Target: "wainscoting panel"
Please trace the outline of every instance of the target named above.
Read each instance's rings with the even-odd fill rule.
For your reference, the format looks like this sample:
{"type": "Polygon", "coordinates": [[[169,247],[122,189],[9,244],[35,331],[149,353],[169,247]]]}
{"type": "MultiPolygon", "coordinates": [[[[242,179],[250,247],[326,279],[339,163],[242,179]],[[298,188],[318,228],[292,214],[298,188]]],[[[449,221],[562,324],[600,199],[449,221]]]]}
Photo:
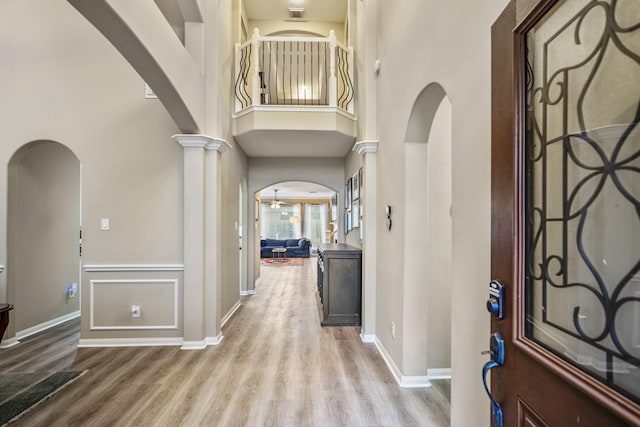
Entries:
{"type": "Polygon", "coordinates": [[[173,330],[178,329],[179,301],[179,290],[178,279],[113,279],[109,280],[90,280],[89,314],[90,318],[90,330],[173,330]],[[132,305],[140,306],[140,317],[132,317],[132,305]]]}

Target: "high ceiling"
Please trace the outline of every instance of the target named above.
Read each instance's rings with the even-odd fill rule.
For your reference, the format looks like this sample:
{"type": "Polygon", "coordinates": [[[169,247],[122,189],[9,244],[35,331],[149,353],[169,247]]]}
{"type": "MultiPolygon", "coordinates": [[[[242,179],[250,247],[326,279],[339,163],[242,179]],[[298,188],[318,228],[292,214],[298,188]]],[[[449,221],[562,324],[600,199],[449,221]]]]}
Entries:
{"type": "MultiPolygon", "coordinates": [[[[340,23],[344,22],[347,12],[347,0],[243,0],[249,20],[271,20],[280,21],[291,20],[288,8],[305,8],[302,19],[294,19],[297,21],[336,22],[340,23]]],[[[278,189],[278,198],[313,199],[330,198],[335,194],[333,190],[320,185],[306,182],[291,181],[270,186],[262,190],[261,195],[262,199],[274,199],[274,189],[278,189]]],[[[184,39],[184,23],[177,0],[154,0],[157,5],[180,39],[184,39]]],[[[327,151],[326,145],[322,150],[327,151]]],[[[343,155],[340,153],[333,156],[343,155]]]]}
{"type": "MultiPolygon", "coordinates": [[[[243,0],[249,20],[273,20],[277,21],[292,20],[289,15],[289,8],[304,8],[304,13],[302,19],[295,19],[295,21],[340,22],[344,22],[347,11],[347,0],[243,0]]],[[[176,0],[154,0],[157,5],[180,39],[184,40],[184,21],[176,0]]]]}
{"type": "Polygon", "coordinates": [[[335,193],[334,191],[321,185],[307,182],[295,181],[290,181],[273,185],[263,189],[260,193],[262,200],[272,200],[274,197],[276,188],[278,191],[278,199],[330,199],[335,193]]]}
{"type": "Polygon", "coordinates": [[[295,8],[304,8],[303,21],[344,22],[347,11],[347,0],[244,0],[245,9],[250,20],[275,20],[280,21],[290,19],[288,8],[292,7],[295,8]]]}

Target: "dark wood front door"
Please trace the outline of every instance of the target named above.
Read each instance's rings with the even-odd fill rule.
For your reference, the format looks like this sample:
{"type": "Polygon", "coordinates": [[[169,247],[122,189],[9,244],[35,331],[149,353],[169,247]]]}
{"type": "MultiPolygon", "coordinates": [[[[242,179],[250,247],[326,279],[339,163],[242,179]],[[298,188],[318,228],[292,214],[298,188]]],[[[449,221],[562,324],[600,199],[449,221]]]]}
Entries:
{"type": "Polygon", "coordinates": [[[640,426],[640,0],[513,0],[492,27],[492,277],[505,285],[505,317],[492,319],[492,332],[499,332],[505,342],[504,365],[490,369],[492,397],[502,410],[504,426],[640,426]]]}

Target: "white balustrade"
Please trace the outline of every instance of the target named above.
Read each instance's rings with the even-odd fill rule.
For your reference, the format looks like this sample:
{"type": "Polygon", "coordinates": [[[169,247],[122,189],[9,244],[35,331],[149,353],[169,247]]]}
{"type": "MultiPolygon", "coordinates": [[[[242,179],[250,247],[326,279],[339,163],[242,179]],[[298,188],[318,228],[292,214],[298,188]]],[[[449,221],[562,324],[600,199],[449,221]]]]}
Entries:
{"type": "Polygon", "coordinates": [[[236,44],[235,112],[254,106],[274,105],[281,106],[321,106],[338,108],[353,114],[354,110],[354,83],[353,48],[348,48],[337,42],[333,29],[328,37],[262,37],[256,28],[250,40],[242,44],[236,44]]]}

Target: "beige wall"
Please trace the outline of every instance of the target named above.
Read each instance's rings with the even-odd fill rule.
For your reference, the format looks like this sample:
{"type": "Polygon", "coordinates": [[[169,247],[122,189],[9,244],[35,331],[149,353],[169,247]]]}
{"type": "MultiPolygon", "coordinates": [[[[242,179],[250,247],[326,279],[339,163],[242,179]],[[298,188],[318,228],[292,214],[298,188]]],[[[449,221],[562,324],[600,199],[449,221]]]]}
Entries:
{"type": "MultiPolygon", "coordinates": [[[[6,224],[7,196],[7,164],[16,150],[27,142],[45,139],[61,142],[76,155],[82,165],[82,216],[84,249],[83,264],[182,264],[182,149],[170,136],[179,132],[158,99],[144,99],[144,83],[100,33],[66,2],[8,0],[0,4],[0,36],[4,56],[0,79],[0,92],[4,95],[0,107],[2,143],[0,149],[0,183],[0,224],[6,224]],[[111,231],[100,231],[100,218],[110,218],[111,231]]],[[[82,337],[87,338],[103,338],[129,336],[181,336],[181,330],[155,332],[133,331],[89,331],[89,280],[111,280],[116,273],[103,272],[82,273],[82,337]]],[[[176,279],[181,283],[181,271],[118,275],[118,279],[176,279]]],[[[118,289],[116,299],[123,307],[108,307],[128,311],[134,284],[118,289]]],[[[6,262],[6,230],[0,227],[0,265],[6,262]]],[[[8,294],[6,272],[1,274],[0,295],[8,294]]],[[[147,297],[159,303],[160,298],[149,292],[147,297]]],[[[96,300],[99,309],[104,301],[96,300]]]]}
{"type": "MultiPolygon", "coordinates": [[[[233,80],[232,74],[235,54],[234,43],[237,42],[235,35],[239,30],[239,21],[233,19],[234,13],[232,0],[215,1],[211,0],[207,2],[205,48],[207,52],[216,52],[216,55],[208,55],[205,80],[208,94],[207,101],[205,134],[224,139],[231,144],[231,149],[220,156],[221,185],[221,228],[220,257],[221,261],[220,290],[220,311],[222,318],[239,303],[240,295],[239,259],[240,255],[238,244],[238,226],[242,225],[246,230],[247,217],[245,213],[242,223],[236,224],[239,220],[239,184],[246,181],[248,165],[246,156],[231,134],[231,117],[234,105],[233,80]]],[[[245,198],[242,202],[246,212],[248,194],[245,190],[245,198]]]]}
{"type": "MultiPolygon", "coordinates": [[[[446,4],[432,0],[409,0],[400,9],[392,2],[379,2],[378,56],[381,62],[381,71],[377,79],[378,121],[378,213],[387,204],[395,207],[393,230],[387,232],[383,221],[378,221],[377,244],[379,261],[377,273],[377,315],[376,334],[398,366],[403,358],[401,340],[391,338],[389,325],[394,321],[398,325],[403,317],[403,300],[398,288],[398,265],[402,265],[403,238],[405,234],[402,208],[408,195],[402,190],[404,161],[402,146],[411,109],[416,98],[427,85],[436,82],[444,88],[452,104],[452,266],[453,272],[451,287],[453,304],[452,317],[452,426],[488,426],[488,405],[480,380],[481,366],[487,359],[479,353],[488,346],[489,320],[485,305],[490,263],[490,26],[506,4],[504,0],[489,5],[462,0],[455,0],[446,4]]],[[[365,73],[374,65],[370,62],[362,65],[365,73]]],[[[398,334],[408,332],[400,328],[398,334]]]]}
{"type": "Polygon", "coordinates": [[[272,35],[276,36],[282,33],[291,33],[297,35],[309,34],[315,36],[328,37],[331,30],[334,30],[337,40],[342,43],[345,43],[344,22],[305,22],[254,20],[249,21],[249,36],[253,32],[254,28],[258,28],[260,35],[265,36],[272,35]]]}
{"type": "MultiPolygon", "coordinates": [[[[254,201],[255,193],[272,184],[289,181],[304,181],[321,184],[339,193],[338,198],[338,212],[342,212],[343,208],[344,174],[344,160],[340,158],[249,158],[248,199],[254,201]]],[[[256,249],[259,244],[259,229],[258,232],[252,233],[248,242],[248,247],[252,249],[250,254],[248,279],[247,290],[253,290],[255,281],[259,276],[259,253],[256,249]]],[[[255,205],[252,201],[248,206],[248,218],[255,218],[255,205]]],[[[337,237],[342,242],[343,234],[338,232],[337,237]]]]}
{"type": "Polygon", "coordinates": [[[68,315],[79,310],[79,293],[71,299],[67,293],[67,287],[75,283],[78,287],[80,282],[79,255],[80,206],[80,165],[77,158],[64,146],[51,142],[34,142],[16,153],[10,165],[9,188],[9,253],[7,273],[15,287],[13,303],[17,306],[14,329],[20,332],[68,315]]]}

